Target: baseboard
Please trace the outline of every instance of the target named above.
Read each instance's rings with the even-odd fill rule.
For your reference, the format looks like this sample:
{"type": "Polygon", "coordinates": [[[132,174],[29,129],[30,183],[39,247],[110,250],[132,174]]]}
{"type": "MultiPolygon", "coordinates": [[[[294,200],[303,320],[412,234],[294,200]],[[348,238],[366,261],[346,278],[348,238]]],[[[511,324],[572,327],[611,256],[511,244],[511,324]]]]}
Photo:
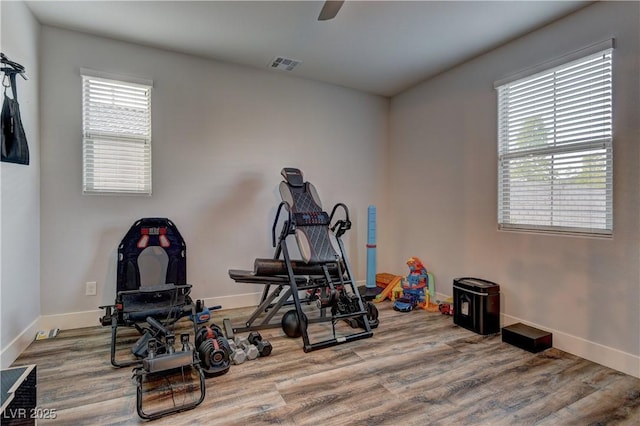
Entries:
{"type": "Polygon", "coordinates": [[[34,339],[38,330],[39,318],[37,318],[28,326],[0,352],[0,368],[3,369],[9,368],[11,365],[17,358],[29,345],[34,339]]]}
{"type": "Polygon", "coordinates": [[[501,314],[502,326],[507,326],[519,322],[549,332],[553,333],[553,347],[580,357],[616,370],[640,379],[640,357],[575,336],[556,330],[552,329],[505,314],[501,314]]]}
{"type": "Polygon", "coordinates": [[[48,330],[56,328],[63,330],[100,326],[99,317],[105,314],[103,310],[92,310],[90,311],[86,311],[67,313],[63,314],[45,315],[41,316],[38,326],[39,330],[48,330]]]}
{"type": "Polygon", "coordinates": [[[435,300],[432,301],[432,303],[441,303],[445,301],[449,298],[451,298],[452,297],[441,293],[436,292],[435,295],[435,300]]]}

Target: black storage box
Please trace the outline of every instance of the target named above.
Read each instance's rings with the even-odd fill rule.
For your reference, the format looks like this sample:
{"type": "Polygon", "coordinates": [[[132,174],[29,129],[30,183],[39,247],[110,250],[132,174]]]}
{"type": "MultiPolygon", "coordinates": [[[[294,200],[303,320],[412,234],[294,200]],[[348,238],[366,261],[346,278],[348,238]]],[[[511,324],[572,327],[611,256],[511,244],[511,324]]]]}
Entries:
{"type": "Polygon", "coordinates": [[[485,280],[477,278],[466,277],[454,279],[453,284],[454,314],[454,323],[482,335],[498,333],[500,330],[500,288],[498,284],[485,280]]]}
{"type": "Polygon", "coordinates": [[[552,347],[552,334],[548,332],[521,323],[518,323],[502,328],[502,341],[513,345],[531,352],[536,353],[552,347]]]}

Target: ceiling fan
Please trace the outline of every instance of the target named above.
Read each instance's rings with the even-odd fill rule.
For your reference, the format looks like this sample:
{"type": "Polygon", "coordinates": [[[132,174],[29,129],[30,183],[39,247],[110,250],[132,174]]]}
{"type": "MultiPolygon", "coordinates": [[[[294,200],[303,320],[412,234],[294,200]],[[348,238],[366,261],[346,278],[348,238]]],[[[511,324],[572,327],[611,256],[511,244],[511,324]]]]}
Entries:
{"type": "Polygon", "coordinates": [[[335,17],[342,6],[345,0],[327,0],[324,4],[322,9],[318,17],[318,21],[322,21],[329,20],[335,18],[335,17]]]}

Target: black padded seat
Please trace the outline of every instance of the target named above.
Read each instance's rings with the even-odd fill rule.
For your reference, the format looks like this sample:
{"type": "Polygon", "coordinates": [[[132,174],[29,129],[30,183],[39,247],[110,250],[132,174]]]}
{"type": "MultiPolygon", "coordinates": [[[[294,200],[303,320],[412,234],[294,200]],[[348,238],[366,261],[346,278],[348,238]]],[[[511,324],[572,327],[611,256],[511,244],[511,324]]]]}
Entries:
{"type": "MultiPolygon", "coordinates": [[[[290,278],[286,275],[271,275],[273,276],[256,275],[253,271],[232,269],[228,271],[230,278],[237,282],[244,283],[269,284],[279,284],[286,285],[290,284],[290,278]]],[[[295,278],[297,284],[303,284],[307,282],[306,278],[297,275],[295,278]]]]}
{"type": "Polygon", "coordinates": [[[173,284],[161,284],[152,286],[141,286],[139,290],[123,291],[118,293],[118,301],[123,305],[123,319],[126,325],[132,322],[145,322],[147,317],[152,317],[160,321],[164,321],[168,318],[179,318],[185,306],[191,303],[187,294],[191,286],[189,285],[177,286],[173,284]]]}

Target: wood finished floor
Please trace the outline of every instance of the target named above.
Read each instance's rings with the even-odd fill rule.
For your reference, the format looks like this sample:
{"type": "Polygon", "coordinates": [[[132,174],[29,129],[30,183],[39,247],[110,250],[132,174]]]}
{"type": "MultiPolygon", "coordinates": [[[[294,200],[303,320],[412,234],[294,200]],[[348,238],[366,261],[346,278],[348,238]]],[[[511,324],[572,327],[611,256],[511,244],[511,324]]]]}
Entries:
{"type": "MultiPolygon", "coordinates": [[[[206,397],[203,403],[192,410],[155,420],[152,424],[191,425],[245,425],[268,424],[303,425],[423,425],[427,424],[548,425],[600,425],[609,424],[640,425],[640,380],[556,349],[533,354],[501,342],[501,336],[484,337],[454,325],[451,317],[422,311],[399,313],[392,310],[388,301],[378,305],[381,322],[373,337],[307,353],[303,352],[301,339],[288,339],[279,328],[263,330],[262,335],[275,347],[271,356],[232,366],[227,374],[206,380],[206,397]]],[[[97,327],[61,331],[56,339],[33,342],[13,365],[38,364],[38,407],[56,409],[56,420],[39,420],[38,424],[102,425],[144,423],[136,414],[136,387],[129,368],[112,369],[109,359],[110,329],[97,327]]],[[[213,321],[221,326],[223,318],[230,317],[239,325],[249,316],[250,308],[213,312],[213,321]]],[[[133,329],[122,341],[121,347],[124,355],[137,335],[133,329]]],[[[316,337],[325,332],[322,325],[309,325],[316,337]]]]}

